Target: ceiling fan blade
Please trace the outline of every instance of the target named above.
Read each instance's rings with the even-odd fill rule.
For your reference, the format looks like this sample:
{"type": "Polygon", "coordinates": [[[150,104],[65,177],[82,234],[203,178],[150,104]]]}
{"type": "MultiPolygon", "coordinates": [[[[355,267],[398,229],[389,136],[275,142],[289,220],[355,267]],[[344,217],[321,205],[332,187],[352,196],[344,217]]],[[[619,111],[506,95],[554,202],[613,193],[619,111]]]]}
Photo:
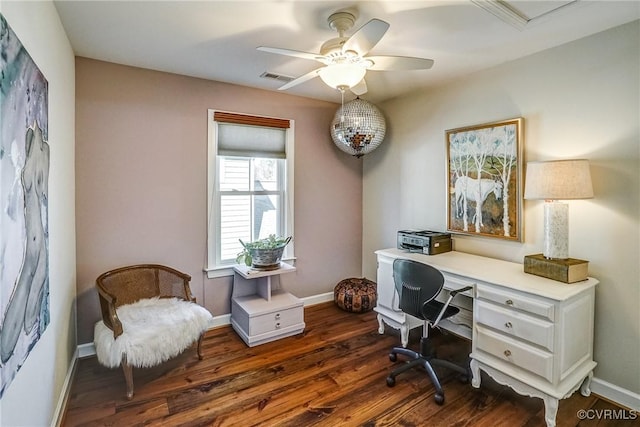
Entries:
{"type": "Polygon", "coordinates": [[[314,78],[318,76],[318,71],[323,67],[321,67],[299,77],[293,80],[278,88],[278,90],[286,90],[294,86],[298,85],[314,78]]]}
{"type": "Polygon", "coordinates": [[[345,43],[342,48],[343,52],[350,51],[354,51],[363,56],[373,48],[381,39],[389,28],[389,24],[387,22],[377,19],[372,19],[355,32],[345,43]]]}
{"type": "Polygon", "coordinates": [[[277,54],[289,56],[299,58],[313,60],[323,62],[324,56],[313,53],[280,48],[261,46],[255,48],[260,51],[277,54]]]}
{"type": "Polygon", "coordinates": [[[350,89],[352,93],[358,96],[365,94],[368,90],[366,82],[364,78],[359,82],[359,83],[352,87],[350,89]]]}
{"type": "Polygon", "coordinates": [[[396,56],[369,56],[364,58],[370,60],[374,63],[368,70],[414,70],[429,69],[433,66],[434,61],[430,59],[412,57],[396,56]]]}

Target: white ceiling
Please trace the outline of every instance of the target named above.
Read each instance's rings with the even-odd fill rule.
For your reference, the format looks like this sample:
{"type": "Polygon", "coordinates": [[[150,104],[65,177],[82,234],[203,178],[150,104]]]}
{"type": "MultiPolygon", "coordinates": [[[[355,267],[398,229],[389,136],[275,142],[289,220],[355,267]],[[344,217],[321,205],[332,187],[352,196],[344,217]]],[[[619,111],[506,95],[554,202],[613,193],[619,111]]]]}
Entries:
{"type": "MultiPolygon", "coordinates": [[[[481,1],[486,5],[507,4],[517,12],[520,25],[503,21],[477,4],[482,0],[426,1],[302,1],[273,0],[265,1],[79,1],[53,0],[76,55],[105,61],[276,91],[284,82],[260,77],[264,71],[295,77],[304,74],[322,65],[316,62],[257,51],[255,47],[263,45],[318,53],[323,42],[338,35],[327,25],[327,17],[334,12],[348,8],[357,13],[357,21],[348,36],[374,17],[390,23],[390,28],[380,42],[371,50],[370,55],[399,55],[429,58],[436,62],[432,69],[416,71],[368,71],[366,78],[369,91],[363,97],[375,103],[419,88],[434,86],[470,73],[584,37],[640,18],[640,1],[587,1],[481,1]]],[[[286,91],[291,94],[338,102],[340,95],[316,78],[286,91]]]]}

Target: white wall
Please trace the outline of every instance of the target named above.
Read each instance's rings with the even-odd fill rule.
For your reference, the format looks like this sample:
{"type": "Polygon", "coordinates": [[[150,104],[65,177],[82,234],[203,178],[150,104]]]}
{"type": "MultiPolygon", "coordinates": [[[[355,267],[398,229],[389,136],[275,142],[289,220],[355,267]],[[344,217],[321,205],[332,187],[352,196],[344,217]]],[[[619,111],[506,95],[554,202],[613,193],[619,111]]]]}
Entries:
{"type": "MultiPolygon", "coordinates": [[[[518,117],[525,118],[524,161],[571,158],[590,159],[595,199],[570,201],[570,257],[589,260],[590,275],[600,280],[596,295],[595,360],[599,363],[594,376],[634,393],[640,393],[640,226],[640,20],[614,29],[478,73],[435,90],[411,94],[380,105],[388,120],[389,131],[385,143],[364,159],[363,275],[375,278],[375,249],[395,246],[396,231],[403,228],[446,230],[445,157],[445,130],[470,125],[518,117]]],[[[524,201],[524,239],[523,243],[467,236],[455,237],[454,245],[457,250],[523,263],[523,255],[542,252],[542,201],[524,201]]]]}
{"type": "Polygon", "coordinates": [[[75,241],[75,159],[74,155],[75,139],[75,89],[74,56],[52,1],[22,2],[0,1],[0,11],[49,82],[49,134],[50,156],[49,189],[50,323],[3,396],[0,402],[0,426],[41,426],[50,424],[76,347],[76,324],[74,303],[76,280],[75,241]]]}

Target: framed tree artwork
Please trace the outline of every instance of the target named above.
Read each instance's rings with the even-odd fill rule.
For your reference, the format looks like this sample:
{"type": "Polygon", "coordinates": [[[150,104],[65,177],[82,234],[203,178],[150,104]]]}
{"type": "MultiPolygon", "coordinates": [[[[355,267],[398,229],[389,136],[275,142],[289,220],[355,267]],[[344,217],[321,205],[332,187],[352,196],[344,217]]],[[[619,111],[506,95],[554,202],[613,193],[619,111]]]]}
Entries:
{"type": "Polygon", "coordinates": [[[447,159],[447,229],[452,232],[498,238],[517,241],[522,241],[522,154],[524,118],[515,118],[502,121],[448,130],[446,131],[447,159]]]}

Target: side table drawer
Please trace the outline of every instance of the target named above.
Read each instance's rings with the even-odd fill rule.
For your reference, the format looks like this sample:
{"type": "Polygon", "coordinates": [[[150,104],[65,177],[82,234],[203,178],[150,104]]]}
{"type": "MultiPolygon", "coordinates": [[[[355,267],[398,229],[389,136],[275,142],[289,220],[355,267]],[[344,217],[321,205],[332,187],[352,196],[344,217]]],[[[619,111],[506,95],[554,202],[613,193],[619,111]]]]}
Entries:
{"type": "Polygon", "coordinates": [[[275,311],[271,313],[256,316],[249,319],[249,335],[259,335],[268,332],[274,331],[298,324],[302,323],[304,315],[303,310],[303,306],[301,306],[275,311]]]}
{"type": "Polygon", "coordinates": [[[490,303],[478,300],[476,304],[475,312],[476,322],[488,326],[517,339],[525,340],[545,348],[553,352],[554,324],[548,321],[533,317],[523,313],[490,303]]]}
{"type": "Polygon", "coordinates": [[[473,345],[477,349],[496,357],[514,366],[531,372],[542,377],[551,382],[553,379],[553,354],[537,349],[531,346],[508,337],[494,332],[481,327],[476,326],[477,330],[477,335],[473,345]]]}
{"type": "Polygon", "coordinates": [[[231,318],[232,324],[241,330],[240,335],[244,337],[246,342],[251,345],[255,342],[264,342],[265,337],[273,338],[281,335],[286,336],[293,330],[304,328],[304,304],[301,300],[289,293],[282,291],[273,291],[269,300],[257,295],[249,295],[232,298],[232,309],[231,318]]]}
{"type": "Polygon", "coordinates": [[[554,305],[551,301],[506,291],[496,288],[479,284],[476,288],[476,298],[487,300],[511,308],[516,309],[547,318],[552,321],[554,320],[554,305]]]}

